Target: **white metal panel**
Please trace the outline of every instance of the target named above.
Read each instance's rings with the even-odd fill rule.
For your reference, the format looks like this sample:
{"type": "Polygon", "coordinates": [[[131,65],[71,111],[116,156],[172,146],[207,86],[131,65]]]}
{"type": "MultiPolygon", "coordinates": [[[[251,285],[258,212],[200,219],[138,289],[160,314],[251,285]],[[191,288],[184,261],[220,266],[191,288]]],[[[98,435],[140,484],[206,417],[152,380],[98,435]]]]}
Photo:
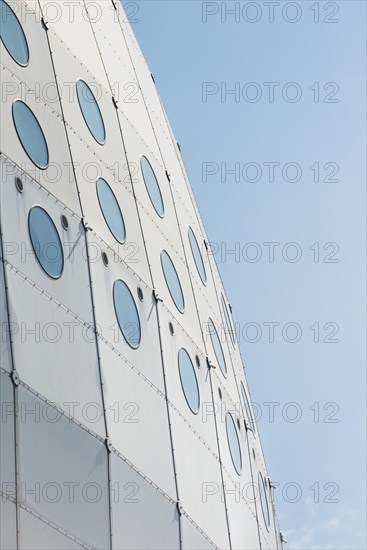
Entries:
{"type": "MultiPolygon", "coordinates": [[[[64,0],[60,3],[47,0],[39,0],[41,7],[43,16],[51,32],[55,32],[65,44],[72,55],[77,57],[95,76],[104,87],[108,89],[108,83],[89,20],[89,15],[83,0],[79,0],[76,2],[72,0],[64,0]]],[[[91,10],[90,17],[93,19],[99,17],[102,9],[105,9],[103,3],[95,2],[93,14],[91,10]]]]}
{"type": "Polygon", "coordinates": [[[113,548],[117,550],[140,550],[144,548],[149,548],[153,550],[175,550],[180,548],[179,525],[177,506],[155,487],[150,484],[114,452],[111,455],[111,494],[113,537],[113,548]]]}
{"type": "Polygon", "coordinates": [[[187,423],[175,413],[171,414],[171,421],[173,433],[173,439],[180,503],[185,511],[208,537],[220,548],[229,548],[225,508],[222,491],[220,463],[218,459],[192,431],[187,423]]]}
{"type": "MultiPolygon", "coordinates": [[[[74,132],[93,153],[95,165],[102,163],[117,175],[124,174],[125,156],[116,111],[110,91],[102,86],[100,80],[96,80],[92,74],[72,56],[70,52],[52,32],[49,36],[58,83],[61,93],[61,101],[68,132],[74,132]],[[81,78],[90,88],[98,104],[105,128],[105,143],[102,145],[95,140],[86,123],[79,104],[76,87],[76,83],[81,78]]],[[[79,163],[83,166],[86,162],[84,158],[72,158],[75,164],[79,163]]],[[[71,33],[79,35],[83,33],[71,33]]]]}
{"type": "Polygon", "coordinates": [[[19,98],[28,103],[28,97],[32,95],[36,96],[61,116],[59,99],[54,79],[54,73],[47,38],[47,30],[42,26],[37,2],[29,3],[19,0],[8,3],[16,14],[25,34],[29,50],[29,64],[25,67],[21,66],[13,60],[0,40],[0,56],[1,64],[6,67],[2,72],[2,93],[6,92],[6,101],[10,103],[19,98]]]}
{"type": "Polygon", "coordinates": [[[0,241],[0,367],[8,372],[12,371],[10,345],[10,327],[8,319],[7,301],[4,277],[4,266],[2,252],[1,239],[0,241]]]}
{"type": "Polygon", "coordinates": [[[156,135],[160,148],[165,145],[171,146],[171,137],[168,130],[163,112],[153,79],[151,77],[150,71],[134,36],[129,23],[125,21],[122,25],[123,32],[127,47],[131,53],[131,57],[136,75],[144,97],[151,121],[152,126],[156,135]]]}
{"type": "Polygon", "coordinates": [[[224,472],[224,477],[226,501],[228,516],[228,520],[231,537],[231,545],[234,550],[252,550],[259,547],[259,538],[252,489],[246,480],[241,479],[235,480],[224,472]]]}
{"type": "Polygon", "coordinates": [[[80,219],[64,208],[61,202],[48,195],[31,180],[22,176],[24,187],[24,193],[18,193],[14,184],[14,176],[8,176],[7,180],[3,181],[1,193],[1,216],[2,222],[4,255],[7,261],[53,297],[77,315],[88,322],[92,322],[92,307],[90,291],[88,267],[86,260],[85,232],[80,219]],[[64,258],[64,267],[61,277],[56,280],[49,277],[40,266],[33,250],[28,229],[28,217],[30,209],[37,204],[45,209],[53,221],[59,234],[63,246],[64,258]],[[64,230],[61,223],[61,213],[67,217],[69,224],[68,231],[64,230]]]}
{"type": "Polygon", "coordinates": [[[5,498],[0,498],[0,550],[17,550],[16,531],[16,507],[13,501],[9,500],[5,498]]]}
{"type": "Polygon", "coordinates": [[[216,547],[212,544],[209,541],[199,529],[183,514],[180,519],[181,523],[181,528],[182,548],[185,550],[210,550],[216,547]]]}
{"type": "MultiPolygon", "coordinates": [[[[128,267],[117,261],[109,254],[109,263],[107,268],[100,259],[91,263],[91,273],[94,297],[96,320],[99,332],[105,341],[128,361],[145,377],[163,393],[164,388],[159,339],[155,300],[150,289],[144,285],[128,267]],[[113,292],[114,284],[117,279],[123,280],[128,287],[133,297],[139,316],[141,336],[140,346],[134,350],[129,346],[119,328],[114,306],[113,292]],[[139,300],[138,293],[139,286],[143,293],[143,301],[139,300]]],[[[94,245],[99,248],[101,243],[88,231],[88,243],[92,250],[94,245]]],[[[132,332],[136,333],[137,328],[133,327],[132,332]]]]}
{"type": "MultiPolygon", "coordinates": [[[[157,141],[152,128],[140,86],[137,79],[126,42],[119,23],[117,13],[112,7],[112,1],[109,9],[103,9],[99,18],[92,21],[92,25],[113,94],[119,106],[120,112],[129,122],[149,149],[154,155],[159,156],[159,151],[157,141]]],[[[93,0],[86,0],[86,5],[95,6],[93,0]]]]}
{"type": "Polygon", "coordinates": [[[174,334],[172,335],[169,328],[171,317],[165,309],[158,305],[159,309],[160,327],[165,368],[167,389],[168,398],[172,406],[172,410],[171,414],[178,414],[182,416],[184,421],[190,425],[210,448],[217,454],[217,439],[214,421],[211,390],[209,374],[206,357],[202,350],[198,349],[191,340],[182,330],[178,325],[174,325],[174,334]],[[199,389],[200,401],[200,408],[198,414],[192,413],[186,401],[182,387],[180,378],[178,362],[178,353],[182,347],[188,352],[194,367],[199,389]],[[196,363],[196,355],[201,363],[199,368],[196,363]]]}
{"type": "MultiPolygon", "coordinates": [[[[8,374],[0,370],[0,446],[1,450],[0,469],[0,495],[3,493],[15,499],[16,495],[15,482],[15,445],[14,422],[14,389],[13,384],[8,374]]],[[[2,498],[0,496],[0,507],[2,498]]]]}
{"type": "MultiPolygon", "coordinates": [[[[6,136],[6,140],[2,139],[2,152],[11,162],[19,167],[30,177],[35,180],[52,194],[57,195],[58,199],[76,213],[80,210],[77,192],[70,164],[69,151],[63,122],[58,116],[41,102],[36,100],[32,96],[28,96],[26,103],[33,112],[42,128],[47,144],[49,152],[49,166],[44,171],[36,167],[25,152],[17,135],[13,122],[11,102],[1,102],[1,112],[2,136],[6,136]]],[[[2,169],[2,175],[6,178],[3,182],[13,180],[17,172],[8,162],[2,169]]]]}
{"type": "Polygon", "coordinates": [[[14,362],[21,380],[30,386],[50,401],[55,403],[68,414],[104,438],[105,430],[98,361],[95,337],[91,330],[86,327],[80,319],[68,313],[19,275],[8,269],[8,279],[11,296],[10,311],[11,319],[17,328],[14,338],[14,362]]]}
{"type": "Polygon", "coordinates": [[[45,518],[40,518],[22,508],[19,510],[19,516],[20,550],[78,550],[84,548],[89,548],[84,545],[79,544],[73,540],[74,538],[63,533],[60,529],[53,525],[45,518]]]}
{"type": "MultiPolygon", "coordinates": [[[[202,344],[202,334],[189,277],[185,261],[182,255],[182,247],[179,251],[170,244],[172,236],[168,233],[170,241],[169,243],[164,236],[157,232],[154,223],[148,216],[141,212],[142,225],[147,245],[149,261],[151,266],[153,283],[157,293],[162,300],[164,305],[178,321],[194,341],[199,348],[202,344]],[[174,265],[180,281],[185,303],[184,312],[180,314],[170,294],[162,268],[161,261],[161,253],[164,249],[169,255],[174,265]]],[[[175,243],[178,247],[181,243],[175,243]]]]}
{"type": "Polygon", "coordinates": [[[176,496],[172,455],[166,404],[164,396],[119,356],[108,346],[101,341],[100,346],[100,353],[109,437],[114,447],[135,466],[137,470],[159,487],[171,498],[175,500],[176,496]]]}
{"type": "Polygon", "coordinates": [[[109,528],[109,512],[107,450],[104,443],[99,441],[85,430],[58,413],[24,387],[18,386],[19,410],[17,421],[19,433],[19,479],[22,488],[20,496],[22,502],[36,512],[78,539],[95,548],[109,548],[110,543],[109,528]]]}
{"type": "MultiPolygon", "coordinates": [[[[127,172],[121,176],[122,181],[114,177],[103,165],[99,164],[97,172],[93,165],[93,154],[87,150],[76,136],[71,135],[71,146],[76,159],[85,159],[83,163],[78,163],[75,168],[85,220],[89,226],[111,249],[109,253],[111,263],[118,262],[119,258],[147,284],[152,285],[148,263],[146,257],[143,238],[138,218],[135,200],[131,190],[130,179],[127,172]],[[124,220],[126,232],[126,241],[122,244],[117,242],[115,238],[111,233],[107,225],[100,207],[96,190],[96,182],[98,176],[104,178],[112,189],[119,204],[124,220]],[[85,168],[90,161],[91,171],[89,175],[85,168]]],[[[94,242],[95,249],[91,251],[91,255],[98,257],[104,244],[96,238],[94,242]]]]}

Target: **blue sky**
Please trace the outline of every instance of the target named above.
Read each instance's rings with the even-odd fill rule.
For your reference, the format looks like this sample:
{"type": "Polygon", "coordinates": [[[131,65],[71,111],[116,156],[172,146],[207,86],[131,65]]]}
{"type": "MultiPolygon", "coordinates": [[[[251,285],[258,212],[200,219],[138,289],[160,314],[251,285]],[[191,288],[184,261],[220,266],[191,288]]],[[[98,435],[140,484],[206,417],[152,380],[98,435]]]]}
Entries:
{"type": "MultiPolygon", "coordinates": [[[[274,7],[274,22],[269,22],[269,8],[262,2],[252,2],[246,13],[241,1],[238,20],[223,11],[222,3],[193,1],[144,1],[131,3],[138,8],[133,27],[148,62],[183,153],[197,201],[208,232],[241,335],[240,342],[253,399],[262,415],[258,422],[271,479],[280,483],[274,494],[281,527],[289,542],[287,549],[366,549],[365,527],[366,489],[365,470],[365,268],[365,78],[365,1],[317,2],[301,1],[284,10],[285,1],[274,7]],[[238,167],[240,180],[224,171],[238,167]],[[218,11],[203,21],[203,9],[218,11]],[[274,420],[270,419],[270,403],[274,404],[274,420]],[[224,94],[234,88],[240,95],[224,94]],[[273,166],[274,179],[268,175],[273,166]],[[203,97],[203,89],[212,93],[203,97]],[[274,326],[274,337],[268,334],[274,326]]],[[[235,2],[225,2],[225,6],[234,8],[235,2]]]]}

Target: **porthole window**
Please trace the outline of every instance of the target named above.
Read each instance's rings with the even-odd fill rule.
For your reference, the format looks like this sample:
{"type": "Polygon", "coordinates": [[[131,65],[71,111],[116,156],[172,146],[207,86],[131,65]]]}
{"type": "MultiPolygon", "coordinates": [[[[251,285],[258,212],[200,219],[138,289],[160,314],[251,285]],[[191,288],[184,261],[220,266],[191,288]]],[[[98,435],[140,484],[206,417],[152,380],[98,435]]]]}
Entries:
{"type": "Polygon", "coordinates": [[[124,220],[117,200],[112,190],[108,184],[103,178],[98,178],[96,186],[98,199],[103,216],[110,231],[116,240],[121,243],[125,242],[126,234],[124,220]]]}
{"type": "Polygon", "coordinates": [[[189,227],[188,232],[189,240],[192,253],[198,273],[204,285],[205,285],[207,280],[205,267],[200,249],[197,240],[193,231],[191,227],[189,227]]]}
{"type": "Polygon", "coordinates": [[[227,377],[227,369],[225,360],[222,348],[217,331],[212,320],[209,318],[208,325],[209,331],[213,348],[220,368],[223,376],[227,377]]]}
{"type": "Polygon", "coordinates": [[[178,355],[178,360],[179,372],[182,388],[188,405],[191,410],[194,414],[198,414],[200,403],[199,391],[197,379],[194,367],[190,357],[186,350],[183,348],[181,348],[178,355]]]}
{"type": "Polygon", "coordinates": [[[95,140],[102,146],[105,142],[106,136],[104,122],[97,101],[90,88],[83,80],[78,80],[76,87],[79,104],[81,110],[85,121],[88,128],[95,140]]]}
{"type": "Polygon", "coordinates": [[[183,314],[185,303],[181,285],[178,277],[177,272],[171,259],[167,252],[163,250],[161,253],[161,262],[162,268],[167,285],[172,298],[178,310],[183,314]]]}
{"type": "Polygon", "coordinates": [[[163,219],[164,213],[164,206],[162,197],[159,185],[151,164],[145,156],[142,156],[140,161],[141,169],[144,181],[149,197],[154,208],[158,215],[163,219]]]}
{"type": "Polygon", "coordinates": [[[114,283],[113,294],[114,304],[116,317],[122,334],[128,345],[134,349],[139,347],[141,339],[141,330],[140,321],[136,305],[133,297],[127,285],[120,279],[114,283]]]}
{"type": "Polygon", "coordinates": [[[258,477],[258,481],[259,493],[262,511],[263,516],[266,527],[268,531],[270,527],[270,517],[268,501],[267,493],[263,477],[261,473],[262,472],[259,472],[258,477]]]}
{"type": "Polygon", "coordinates": [[[251,407],[247,396],[247,393],[244,386],[242,382],[241,383],[241,390],[244,407],[244,414],[248,421],[251,429],[254,433],[255,431],[255,425],[254,418],[253,416],[251,407]]]}
{"type": "Polygon", "coordinates": [[[227,304],[223,294],[221,296],[222,306],[226,323],[228,333],[229,333],[231,340],[233,345],[235,345],[235,330],[234,330],[229,311],[228,310],[227,304]]]}
{"type": "Polygon", "coordinates": [[[58,232],[54,223],[46,211],[39,206],[35,206],[30,211],[28,218],[29,233],[33,249],[37,259],[40,265],[47,275],[55,279],[59,278],[62,274],[64,263],[64,256],[61,241],[58,232]]]}
{"type": "Polygon", "coordinates": [[[0,37],[6,49],[15,62],[22,66],[26,66],[29,61],[29,51],[27,41],[24,32],[20,23],[14,12],[8,4],[4,0],[0,0],[0,37]]]}
{"type": "Polygon", "coordinates": [[[226,426],[227,438],[233,465],[238,475],[240,475],[242,470],[242,458],[239,440],[236,426],[233,417],[231,413],[227,412],[226,415],[226,426]]]}
{"type": "Polygon", "coordinates": [[[26,153],[33,163],[41,169],[46,169],[49,161],[49,156],[46,141],[41,127],[33,112],[24,102],[18,100],[13,103],[12,109],[14,125],[19,139],[26,153]]]}

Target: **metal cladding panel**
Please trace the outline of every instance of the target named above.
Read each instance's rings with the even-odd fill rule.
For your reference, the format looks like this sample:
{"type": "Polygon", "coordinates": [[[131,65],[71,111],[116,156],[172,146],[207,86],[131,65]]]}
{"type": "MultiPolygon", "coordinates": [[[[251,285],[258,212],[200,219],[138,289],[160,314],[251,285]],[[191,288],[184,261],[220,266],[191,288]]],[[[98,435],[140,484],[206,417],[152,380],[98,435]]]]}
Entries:
{"type": "Polygon", "coordinates": [[[8,267],[8,279],[11,296],[10,311],[11,319],[17,329],[13,336],[14,344],[14,363],[21,380],[38,392],[48,400],[57,404],[61,409],[91,430],[105,438],[105,431],[97,351],[93,329],[85,325],[82,320],[67,312],[31,284],[8,267]]]}
{"type": "Polygon", "coordinates": [[[180,520],[181,522],[181,529],[182,547],[186,550],[210,550],[215,548],[215,545],[210,542],[204,535],[186,516],[182,515],[180,520]]]}
{"type": "Polygon", "coordinates": [[[149,548],[153,550],[178,550],[180,546],[179,521],[177,506],[154,486],[149,483],[119,456],[114,451],[111,455],[111,495],[113,538],[113,548],[117,550],[140,550],[144,548],[149,548]]]}
{"type": "Polygon", "coordinates": [[[11,500],[2,497],[0,500],[0,550],[17,550],[17,546],[16,533],[17,529],[16,522],[16,507],[15,503],[11,500]]]}
{"type": "Polygon", "coordinates": [[[100,354],[102,369],[108,432],[109,437],[116,450],[131,463],[141,474],[149,479],[172,499],[176,501],[176,494],[171,446],[166,401],[162,392],[136,370],[106,344],[100,342],[100,354]]]}
{"type": "Polygon", "coordinates": [[[182,421],[190,425],[190,426],[212,451],[217,454],[217,439],[213,414],[211,387],[208,368],[205,354],[195,346],[191,339],[186,335],[177,324],[174,328],[174,335],[171,334],[169,328],[170,317],[164,308],[160,307],[159,312],[164,364],[168,398],[172,408],[172,414],[179,415],[182,417],[182,421]],[[184,348],[190,356],[195,372],[197,380],[200,399],[200,407],[198,413],[194,414],[190,409],[187,403],[181,383],[179,370],[178,355],[181,348],[184,348]],[[199,368],[196,362],[197,358],[200,362],[199,368]]]}
{"type": "Polygon", "coordinates": [[[0,367],[6,371],[10,372],[12,370],[10,344],[10,327],[8,317],[7,301],[4,274],[4,265],[3,261],[1,239],[0,242],[0,367]]]}
{"type": "Polygon", "coordinates": [[[17,416],[17,425],[19,433],[19,464],[20,498],[22,503],[47,520],[55,524],[72,536],[95,548],[109,548],[110,539],[109,528],[108,456],[105,444],[37,397],[23,386],[19,386],[18,391],[19,412],[17,416]]]}
{"type": "Polygon", "coordinates": [[[106,89],[108,88],[108,83],[90,22],[88,18],[97,19],[99,18],[103,6],[98,6],[98,2],[94,2],[94,10],[89,13],[84,3],[84,0],[63,0],[60,4],[57,2],[49,2],[49,0],[39,0],[41,6],[42,14],[51,32],[56,33],[65,44],[73,56],[90,69],[93,74],[106,89]]]}
{"type": "MultiPolygon", "coordinates": [[[[71,168],[71,162],[63,120],[44,103],[33,96],[28,94],[26,102],[27,106],[32,110],[43,131],[49,152],[49,166],[44,170],[37,167],[30,159],[23,148],[17,134],[13,121],[11,102],[1,102],[1,112],[2,136],[6,136],[6,140],[2,139],[1,148],[2,153],[14,164],[21,168],[23,172],[35,180],[50,193],[57,195],[58,199],[76,213],[80,212],[77,190],[71,168]]],[[[2,169],[2,182],[16,175],[16,168],[7,163],[2,169]]]]}
{"type": "MultiPolygon", "coordinates": [[[[59,37],[51,33],[49,37],[58,85],[60,89],[62,106],[68,133],[74,133],[94,155],[95,170],[97,170],[100,163],[109,168],[116,178],[120,173],[124,174],[125,157],[122,142],[116,111],[109,88],[104,87],[100,80],[96,80],[93,74],[71,54],[66,45],[60,41],[59,37]],[[102,117],[105,131],[105,142],[101,144],[94,138],[86,123],[79,103],[76,85],[78,80],[82,80],[88,85],[96,100],[102,117]]],[[[80,158],[72,158],[75,164],[84,164],[84,157],[80,158]]],[[[73,34],[84,34],[74,32],[73,34]]]]}
{"type": "Polygon", "coordinates": [[[254,499],[252,493],[252,487],[245,481],[241,479],[235,480],[224,472],[224,478],[226,501],[228,516],[229,529],[231,538],[231,546],[233,550],[252,550],[260,547],[259,542],[259,538],[256,515],[254,505],[254,499]]]}
{"type": "Polygon", "coordinates": [[[54,111],[61,116],[61,111],[58,94],[55,84],[54,73],[48,45],[46,30],[42,25],[39,14],[32,9],[36,8],[20,0],[13,1],[8,3],[17,15],[25,34],[29,50],[29,64],[24,67],[15,62],[0,40],[0,57],[1,63],[5,68],[2,72],[2,93],[6,92],[6,101],[10,103],[16,99],[21,99],[27,103],[30,96],[37,96],[54,111]]]}
{"type": "MultiPolygon", "coordinates": [[[[111,2],[111,9],[103,9],[99,18],[95,18],[91,22],[103,61],[108,79],[113,92],[114,97],[118,104],[120,110],[149,149],[154,155],[159,156],[158,144],[151,125],[149,116],[130,55],[118,18],[118,3],[115,11],[111,2]]],[[[85,0],[86,5],[96,9],[94,0],[85,0]]]]}
{"type": "Polygon", "coordinates": [[[165,239],[169,238],[171,243],[179,249],[181,254],[183,255],[181,239],[170,188],[170,184],[162,164],[147,148],[145,144],[141,139],[126,122],[122,119],[119,111],[127,158],[131,170],[135,193],[142,218],[144,214],[151,220],[154,230],[143,225],[144,234],[148,236],[148,231],[153,231],[150,236],[162,235],[165,239]],[[145,185],[140,163],[142,155],[147,158],[155,174],[160,190],[164,206],[164,214],[162,219],[157,213],[151,201],[145,185]]]}
{"type": "Polygon", "coordinates": [[[164,146],[165,140],[168,145],[172,144],[170,134],[167,127],[164,115],[156,89],[154,82],[147,64],[129,24],[130,23],[122,22],[122,28],[127,47],[131,54],[131,58],[134,66],[135,73],[142,91],[143,96],[146,104],[153,129],[160,147],[164,146]]]}
{"type": "MultiPolygon", "coordinates": [[[[100,259],[91,263],[91,273],[98,331],[104,342],[118,355],[122,355],[123,361],[127,361],[152,384],[164,393],[164,387],[156,310],[156,304],[151,289],[142,284],[132,271],[109,255],[109,262],[107,268],[100,259]],[[133,298],[138,312],[140,327],[140,343],[137,349],[130,347],[120,329],[114,306],[114,285],[117,280],[121,280],[128,286],[133,298]],[[138,296],[138,287],[143,292],[143,302],[138,296]]],[[[133,323],[126,325],[126,334],[132,338],[138,338],[139,327],[133,323]]],[[[92,251],[94,245],[99,246],[98,241],[94,239],[92,234],[88,231],[88,244],[92,251]]]]}
{"type": "Polygon", "coordinates": [[[148,262],[146,256],[143,238],[138,218],[135,200],[130,187],[127,181],[131,179],[126,174],[122,181],[116,179],[103,165],[99,164],[97,173],[93,166],[93,157],[91,152],[87,150],[76,136],[71,135],[71,145],[76,158],[83,159],[75,168],[85,220],[88,225],[96,235],[88,234],[88,239],[93,241],[90,252],[91,259],[93,263],[101,258],[102,247],[109,254],[111,263],[118,263],[120,259],[131,270],[148,285],[152,286],[148,262]],[[117,242],[110,230],[106,222],[99,203],[96,184],[98,177],[103,178],[111,188],[118,202],[124,221],[126,232],[126,241],[122,243],[117,242]],[[88,173],[85,169],[89,162],[92,170],[88,173]]]}
{"type": "Polygon", "coordinates": [[[171,411],[171,422],[173,433],[173,441],[180,503],[186,514],[191,517],[204,533],[220,548],[229,548],[225,506],[221,490],[222,484],[219,459],[197,436],[186,422],[176,414],[171,411]]]}
{"type": "Polygon", "coordinates": [[[14,177],[8,176],[7,180],[2,182],[1,199],[1,213],[3,236],[4,257],[12,266],[60,303],[76,315],[88,322],[93,320],[88,267],[86,255],[85,231],[79,218],[67,210],[62,203],[38,187],[36,183],[23,175],[24,192],[19,194],[14,184],[14,177]],[[37,205],[42,207],[51,218],[56,228],[63,246],[64,264],[61,276],[57,279],[49,277],[42,269],[33,251],[28,228],[28,218],[31,208],[37,205]],[[62,213],[67,217],[69,226],[67,231],[63,229],[61,222],[62,213]]]}
{"type": "Polygon", "coordinates": [[[201,328],[195,305],[194,297],[185,261],[182,255],[182,250],[179,242],[172,245],[171,235],[168,233],[170,241],[168,242],[164,236],[155,231],[155,226],[152,220],[143,213],[141,213],[142,225],[147,247],[149,261],[151,268],[154,287],[160,299],[162,299],[164,305],[177,320],[194,341],[197,346],[201,346],[203,340],[202,335],[201,328]],[[181,285],[185,303],[184,308],[184,312],[180,313],[175,304],[168,288],[161,264],[161,253],[164,249],[169,255],[174,265],[181,285]]]}
{"type": "MultiPolygon", "coordinates": [[[[15,480],[15,436],[14,413],[15,408],[14,403],[14,386],[8,374],[0,370],[0,447],[1,451],[0,468],[0,494],[14,499],[16,497],[15,480]]],[[[3,498],[0,496],[0,506],[1,508],[3,498]]]]}
{"type": "Polygon", "coordinates": [[[50,550],[51,548],[55,550],[77,550],[90,547],[83,544],[79,544],[74,540],[74,537],[68,536],[62,532],[59,528],[51,524],[47,519],[38,517],[33,513],[22,508],[19,511],[20,541],[19,550],[50,550]]]}

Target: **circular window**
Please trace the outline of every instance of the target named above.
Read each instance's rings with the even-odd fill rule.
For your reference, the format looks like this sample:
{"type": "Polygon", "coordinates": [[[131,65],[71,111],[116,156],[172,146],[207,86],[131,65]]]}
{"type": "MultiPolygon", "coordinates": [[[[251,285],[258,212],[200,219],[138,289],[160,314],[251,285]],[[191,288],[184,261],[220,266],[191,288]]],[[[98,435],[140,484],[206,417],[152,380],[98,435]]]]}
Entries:
{"type": "Polygon", "coordinates": [[[14,12],[4,0],[0,0],[0,37],[6,49],[13,59],[21,66],[26,66],[29,61],[29,51],[27,41],[21,25],[14,12]]]}
{"type": "Polygon", "coordinates": [[[233,417],[231,413],[227,412],[226,415],[226,427],[228,443],[233,464],[236,471],[239,476],[242,470],[242,459],[240,445],[238,437],[237,430],[233,417]]]}
{"type": "Polygon", "coordinates": [[[227,303],[222,293],[221,297],[222,305],[225,319],[228,331],[233,345],[235,345],[235,333],[231,319],[230,314],[228,310],[227,303]]]}
{"type": "Polygon", "coordinates": [[[163,250],[161,253],[161,263],[164,275],[169,291],[174,302],[178,310],[183,313],[185,304],[182,289],[176,270],[170,257],[167,252],[163,250]]]}
{"type": "Polygon", "coordinates": [[[139,347],[141,339],[141,330],[139,317],[136,305],[133,297],[127,285],[121,280],[117,280],[114,284],[113,295],[115,311],[120,329],[126,341],[133,349],[137,349],[139,347]]]}
{"type": "Polygon", "coordinates": [[[64,263],[64,258],[61,241],[58,232],[54,223],[46,211],[39,206],[35,206],[30,211],[28,219],[29,234],[34,252],[39,263],[46,274],[55,279],[59,278],[62,274],[64,263]]]}
{"type": "Polygon", "coordinates": [[[105,142],[106,136],[104,122],[97,102],[89,86],[82,80],[78,80],[76,85],[77,89],[77,96],[82,113],[89,130],[96,141],[102,146],[105,142]]]}
{"type": "Polygon", "coordinates": [[[263,517],[267,530],[269,530],[270,526],[270,518],[268,502],[267,493],[263,477],[261,473],[262,472],[259,472],[258,477],[258,482],[260,499],[263,517]]]}
{"type": "Polygon", "coordinates": [[[15,128],[19,139],[26,153],[35,165],[42,169],[47,168],[49,160],[48,150],[44,134],[41,127],[32,111],[24,102],[18,100],[13,103],[12,111],[15,128]]]}
{"type": "Polygon", "coordinates": [[[162,197],[158,182],[152,167],[150,163],[146,157],[142,155],[140,162],[143,177],[146,188],[151,201],[154,208],[158,215],[163,219],[164,213],[164,206],[162,197]]]}
{"type": "Polygon", "coordinates": [[[125,241],[126,235],[124,220],[117,200],[112,190],[108,184],[103,178],[99,178],[96,185],[98,198],[101,210],[105,220],[112,234],[118,242],[122,243],[125,241]]]}
{"type": "Polygon", "coordinates": [[[209,318],[208,325],[212,344],[218,363],[223,375],[226,377],[227,375],[227,369],[225,360],[222,348],[217,331],[212,320],[209,318]]]}
{"type": "Polygon", "coordinates": [[[182,387],[187,403],[189,407],[194,414],[198,413],[200,404],[200,400],[198,384],[196,375],[193,364],[189,355],[185,349],[181,348],[179,352],[178,357],[179,373],[182,387]]]}
{"type": "Polygon", "coordinates": [[[250,429],[254,432],[255,432],[255,424],[254,419],[250,405],[245,388],[242,382],[241,383],[241,390],[244,406],[244,414],[246,417],[250,425],[250,429]]]}
{"type": "Polygon", "coordinates": [[[188,232],[189,239],[192,253],[196,266],[198,272],[203,284],[206,284],[207,279],[206,276],[206,272],[204,264],[202,257],[201,251],[194,233],[191,227],[189,227],[188,232]]]}

